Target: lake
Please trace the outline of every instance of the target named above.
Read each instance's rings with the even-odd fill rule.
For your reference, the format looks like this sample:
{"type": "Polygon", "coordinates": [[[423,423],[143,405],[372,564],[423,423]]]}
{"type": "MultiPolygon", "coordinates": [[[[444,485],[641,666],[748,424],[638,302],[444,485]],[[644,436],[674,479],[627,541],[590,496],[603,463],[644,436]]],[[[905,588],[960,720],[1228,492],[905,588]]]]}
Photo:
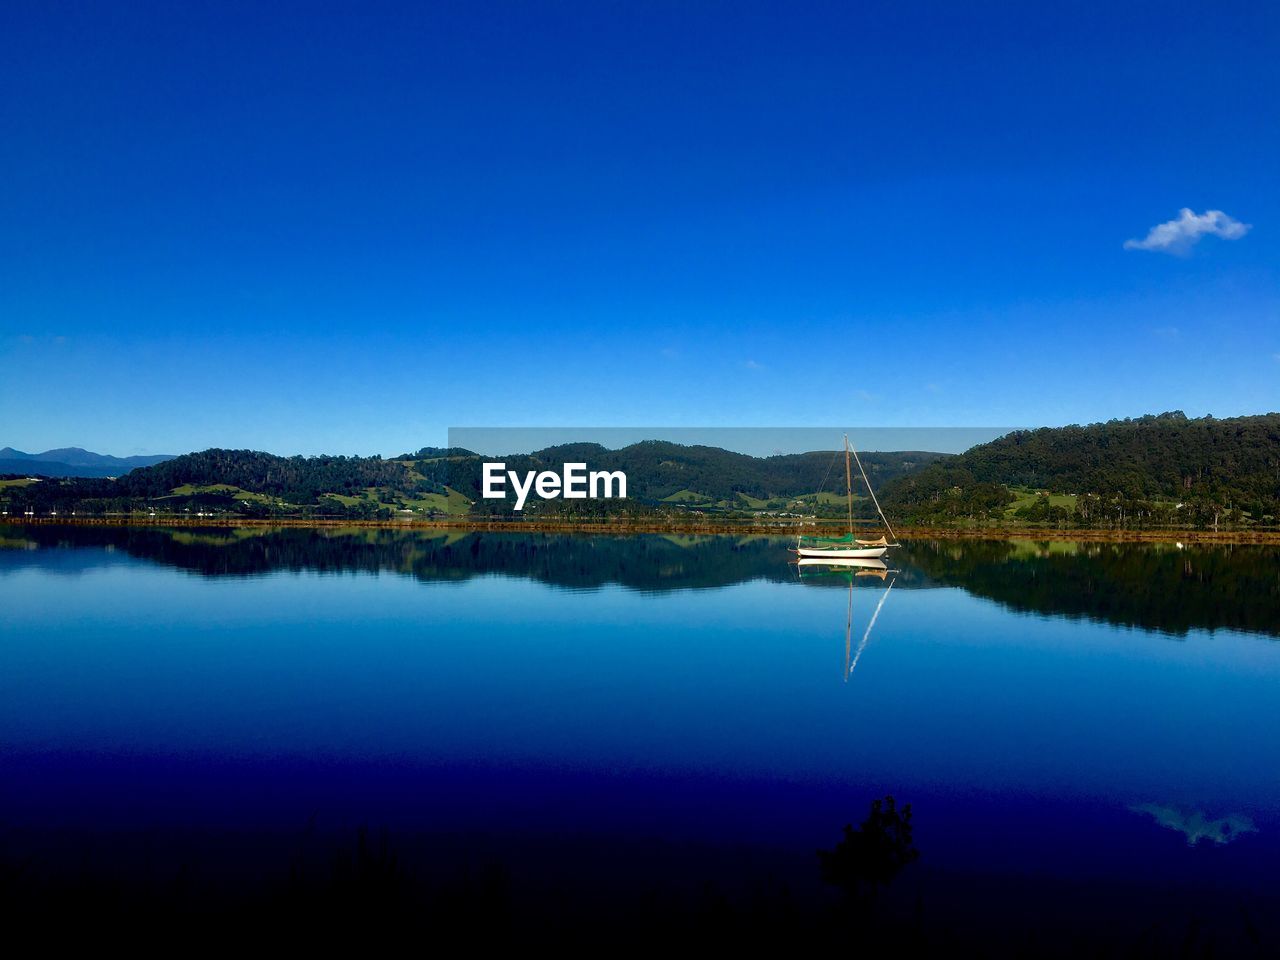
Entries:
{"type": "Polygon", "coordinates": [[[889,570],[796,568],[783,538],[530,535],[371,528],[164,528],[16,526],[0,527],[0,843],[8,899],[35,911],[88,902],[197,911],[211,902],[269,904],[271,910],[367,898],[546,929],[645,917],[691,924],[836,924],[851,910],[867,930],[909,931],[936,944],[1037,945],[1070,952],[1074,944],[1208,944],[1220,951],[1272,949],[1280,910],[1280,550],[1273,547],[1001,541],[914,541],[889,554],[889,570]],[[884,796],[909,805],[916,860],[869,893],[823,882],[818,860],[884,796]]]}

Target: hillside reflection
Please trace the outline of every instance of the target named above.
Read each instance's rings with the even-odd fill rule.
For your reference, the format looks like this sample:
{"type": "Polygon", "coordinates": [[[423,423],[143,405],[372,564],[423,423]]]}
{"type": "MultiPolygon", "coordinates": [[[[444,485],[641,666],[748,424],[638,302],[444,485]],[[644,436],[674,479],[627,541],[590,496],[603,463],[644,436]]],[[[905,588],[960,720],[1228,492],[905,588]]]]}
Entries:
{"type": "MultiPolygon", "coordinates": [[[[613,584],[645,592],[714,588],[760,580],[839,588],[884,588],[880,577],[797,576],[789,538],[754,536],[612,536],[557,534],[536,535],[384,528],[163,528],[92,526],[0,526],[0,574],[29,566],[71,573],[129,558],[181,569],[206,577],[258,576],[281,571],[391,573],[427,582],[458,581],[493,575],[530,579],[565,589],[594,589],[613,584]]],[[[1280,550],[1273,547],[1236,545],[1180,547],[1175,544],[1090,544],[1018,541],[914,541],[893,552],[897,589],[957,588],[1023,613],[1081,618],[1179,635],[1194,629],[1229,629],[1280,636],[1280,550]]]]}
{"type": "Polygon", "coordinates": [[[1114,544],[1016,541],[931,542],[913,543],[905,558],[920,574],[936,585],[958,587],[1017,611],[1087,619],[1180,635],[1194,629],[1226,629],[1280,636],[1280,548],[1251,545],[1114,544]]]}

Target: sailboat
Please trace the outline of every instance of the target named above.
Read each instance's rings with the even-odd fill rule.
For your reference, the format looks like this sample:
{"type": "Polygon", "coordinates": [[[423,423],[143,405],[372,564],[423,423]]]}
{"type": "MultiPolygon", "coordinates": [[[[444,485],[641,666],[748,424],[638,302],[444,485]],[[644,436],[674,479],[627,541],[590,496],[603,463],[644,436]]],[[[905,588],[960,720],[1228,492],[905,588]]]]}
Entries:
{"type": "Polygon", "coordinates": [[[860,472],[887,532],[892,537],[893,532],[879,505],[865,472],[846,434],[844,440],[849,531],[845,536],[836,538],[800,535],[797,542],[796,552],[800,557],[829,560],[876,559],[884,555],[892,545],[884,535],[874,540],[863,540],[855,537],[853,525],[853,500],[850,457],[857,459],[860,472]]]}

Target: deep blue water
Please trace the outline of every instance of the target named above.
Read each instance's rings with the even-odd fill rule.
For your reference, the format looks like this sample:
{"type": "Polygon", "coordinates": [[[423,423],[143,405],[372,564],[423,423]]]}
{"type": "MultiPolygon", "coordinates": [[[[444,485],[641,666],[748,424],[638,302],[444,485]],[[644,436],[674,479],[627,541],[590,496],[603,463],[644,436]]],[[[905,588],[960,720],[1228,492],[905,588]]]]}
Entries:
{"type": "MultiPolygon", "coordinates": [[[[1280,823],[1280,558],[1272,548],[1013,544],[908,544],[880,577],[798,576],[782,541],[345,532],[81,531],[9,528],[0,555],[0,826],[8,848],[57,869],[125,837],[294,837],[308,831],[384,830],[438,864],[505,857],[534,886],[560,870],[609,888],[611,849],[662,848],[652,870],[746,882],[753,868],[819,897],[814,855],[886,793],[912,804],[920,874],[941,899],[938,876],[1020,878],[1275,898],[1280,823]],[[851,674],[847,667],[880,600],[876,625],[851,674]]],[[[271,840],[218,843],[210,873],[270,875],[271,840]]]]}

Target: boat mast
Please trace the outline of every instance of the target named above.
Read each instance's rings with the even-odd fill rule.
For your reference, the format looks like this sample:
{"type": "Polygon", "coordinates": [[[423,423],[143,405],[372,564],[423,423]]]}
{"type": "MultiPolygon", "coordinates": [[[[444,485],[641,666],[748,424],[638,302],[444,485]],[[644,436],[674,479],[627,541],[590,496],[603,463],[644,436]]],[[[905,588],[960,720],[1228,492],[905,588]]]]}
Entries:
{"type": "Polygon", "coordinates": [[[849,535],[853,535],[852,510],[853,504],[850,461],[850,443],[846,433],[844,439],[846,466],[847,499],[848,507],[848,521],[849,535]]]}

